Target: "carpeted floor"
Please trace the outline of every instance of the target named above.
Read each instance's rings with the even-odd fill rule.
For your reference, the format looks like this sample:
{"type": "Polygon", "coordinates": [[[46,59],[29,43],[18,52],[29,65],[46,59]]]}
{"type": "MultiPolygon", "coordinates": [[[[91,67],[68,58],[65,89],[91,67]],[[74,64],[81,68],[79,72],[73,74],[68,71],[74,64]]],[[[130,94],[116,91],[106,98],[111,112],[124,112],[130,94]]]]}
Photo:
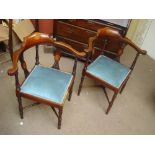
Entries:
{"type": "MultiPolygon", "coordinates": [[[[57,129],[57,119],[53,112],[49,106],[43,104],[29,108],[24,110],[24,119],[22,120],[20,119],[18,111],[18,103],[15,94],[15,84],[14,77],[9,77],[7,74],[7,69],[11,66],[11,62],[1,63],[0,66],[0,134],[57,134],[55,135],[62,134],[155,134],[155,61],[148,56],[141,56],[138,61],[134,71],[133,72],[123,93],[118,96],[108,116],[105,112],[108,105],[102,89],[99,87],[97,87],[97,83],[87,78],[85,79],[83,88],[80,96],[78,98],[77,93],[78,87],[80,80],[83,63],[78,62],[77,74],[75,83],[71,103],[66,100],[64,108],[62,124],[62,129],[60,130],[57,129]]],[[[44,53],[43,51],[43,47],[40,47],[40,52],[41,64],[47,66],[51,66],[53,61],[52,54],[48,52],[44,53]]],[[[62,58],[60,67],[66,71],[71,71],[72,65],[73,63],[72,59],[66,58],[62,58]]],[[[34,64],[34,49],[32,49],[25,55],[27,62],[29,70],[34,64]]],[[[121,62],[125,62],[127,65],[130,61],[133,53],[131,49],[126,49],[125,54],[121,57],[121,62]]],[[[30,104],[32,102],[23,98],[24,105],[30,104]]],[[[21,79],[23,79],[23,73],[20,68],[19,73],[21,73],[21,79]]],[[[4,55],[2,59],[0,56],[0,62],[1,59],[6,60],[4,55]]],[[[112,93],[108,91],[110,94],[112,93]]]]}

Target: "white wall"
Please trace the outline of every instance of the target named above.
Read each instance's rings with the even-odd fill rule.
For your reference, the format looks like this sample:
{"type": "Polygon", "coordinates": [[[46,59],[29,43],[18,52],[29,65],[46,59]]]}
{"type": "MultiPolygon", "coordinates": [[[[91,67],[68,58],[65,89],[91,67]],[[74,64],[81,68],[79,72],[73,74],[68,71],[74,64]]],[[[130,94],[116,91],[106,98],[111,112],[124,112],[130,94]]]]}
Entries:
{"type": "Polygon", "coordinates": [[[153,58],[154,60],[155,58],[155,20],[151,19],[134,19],[136,20],[132,20],[130,27],[128,31],[127,36],[129,38],[140,47],[145,50],[147,50],[147,54],[153,58]]]}
{"type": "Polygon", "coordinates": [[[148,55],[150,55],[154,60],[155,58],[155,20],[152,20],[151,24],[145,37],[143,43],[141,47],[143,48],[141,49],[146,49],[148,53],[148,55]]]}

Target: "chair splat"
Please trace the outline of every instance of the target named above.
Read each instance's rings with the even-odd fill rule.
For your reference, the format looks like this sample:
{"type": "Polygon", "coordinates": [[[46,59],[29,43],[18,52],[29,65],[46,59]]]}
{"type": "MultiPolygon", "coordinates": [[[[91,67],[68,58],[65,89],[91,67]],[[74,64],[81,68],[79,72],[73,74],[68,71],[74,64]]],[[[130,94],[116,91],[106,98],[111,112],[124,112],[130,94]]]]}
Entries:
{"type": "Polygon", "coordinates": [[[61,53],[59,49],[57,49],[53,52],[54,58],[54,63],[52,67],[53,68],[60,70],[59,62],[61,57],[61,53]]]}

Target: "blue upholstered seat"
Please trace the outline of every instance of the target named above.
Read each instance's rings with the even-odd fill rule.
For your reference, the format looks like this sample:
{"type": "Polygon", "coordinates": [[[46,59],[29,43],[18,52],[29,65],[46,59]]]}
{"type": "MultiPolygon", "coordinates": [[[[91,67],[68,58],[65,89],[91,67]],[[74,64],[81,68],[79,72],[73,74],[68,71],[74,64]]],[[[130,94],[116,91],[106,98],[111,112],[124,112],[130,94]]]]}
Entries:
{"type": "Polygon", "coordinates": [[[68,88],[70,85],[73,77],[72,74],[64,72],[51,68],[44,67],[37,64],[23,84],[21,88],[21,92],[24,93],[41,98],[52,101],[59,104],[63,103],[64,100],[66,96],[68,88]]]}
{"type": "Polygon", "coordinates": [[[92,63],[88,66],[87,71],[90,74],[104,81],[112,86],[116,88],[119,88],[130,72],[130,69],[123,65],[105,56],[101,55],[92,63]]]}

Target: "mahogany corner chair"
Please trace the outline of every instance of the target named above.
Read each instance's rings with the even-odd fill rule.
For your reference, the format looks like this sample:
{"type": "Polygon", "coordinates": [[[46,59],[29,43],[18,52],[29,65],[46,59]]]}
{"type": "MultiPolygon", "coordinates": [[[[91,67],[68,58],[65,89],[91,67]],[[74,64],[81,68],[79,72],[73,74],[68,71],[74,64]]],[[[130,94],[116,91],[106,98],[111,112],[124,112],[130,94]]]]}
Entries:
{"type": "Polygon", "coordinates": [[[119,31],[115,30],[116,29],[109,28],[105,27],[107,28],[99,29],[96,36],[89,38],[88,49],[85,50],[88,54],[83,70],[81,80],[78,91],[78,95],[80,95],[84,79],[85,75],[86,76],[98,82],[101,86],[102,87],[109,105],[106,111],[106,114],[108,114],[116,98],[117,94],[122,92],[134,68],[138,58],[140,54],[145,55],[146,55],[146,51],[141,49],[130,40],[127,38],[120,35],[119,31]],[[130,67],[128,67],[124,65],[119,62],[119,59],[122,54],[124,49],[127,45],[131,46],[137,53],[130,67]],[[115,53],[116,58],[115,60],[108,57],[104,55],[107,51],[108,54],[107,48],[108,49],[113,43],[119,47],[115,53]],[[94,61],[92,58],[95,51],[95,43],[99,41],[99,42],[102,42],[102,51],[100,56],[98,56],[94,61]],[[114,94],[111,100],[109,98],[107,93],[106,88],[108,88],[114,92],[114,94]]]}
{"type": "Polygon", "coordinates": [[[23,109],[26,108],[22,106],[22,97],[24,97],[32,100],[36,102],[32,105],[41,103],[49,105],[52,109],[58,118],[58,129],[62,128],[61,127],[61,124],[63,108],[65,100],[68,96],[68,100],[72,99],[71,98],[74,81],[76,72],[77,61],[78,57],[83,57],[87,54],[84,52],[79,52],[74,49],[69,45],[62,42],[56,41],[49,36],[49,35],[37,32],[36,32],[24,38],[21,48],[14,52],[12,56],[13,66],[12,68],[8,70],[8,75],[13,76],[14,74],[15,78],[16,90],[16,95],[18,99],[20,116],[22,120],[23,118],[23,109]],[[39,54],[37,49],[36,57],[36,61],[35,65],[31,71],[31,72],[28,71],[25,60],[24,59],[24,52],[28,49],[34,46],[40,45],[41,44],[45,44],[50,45],[55,47],[54,54],[54,59],[55,61],[52,67],[50,68],[40,65],[39,60],[39,54]],[[66,72],[60,71],[59,65],[59,61],[61,57],[61,53],[65,50],[75,55],[75,59],[72,73],[68,73],[66,72]],[[25,77],[25,80],[21,84],[19,83],[18,72],[18,61],[20,61],[22,69],[23,69],[25,77]]]}

